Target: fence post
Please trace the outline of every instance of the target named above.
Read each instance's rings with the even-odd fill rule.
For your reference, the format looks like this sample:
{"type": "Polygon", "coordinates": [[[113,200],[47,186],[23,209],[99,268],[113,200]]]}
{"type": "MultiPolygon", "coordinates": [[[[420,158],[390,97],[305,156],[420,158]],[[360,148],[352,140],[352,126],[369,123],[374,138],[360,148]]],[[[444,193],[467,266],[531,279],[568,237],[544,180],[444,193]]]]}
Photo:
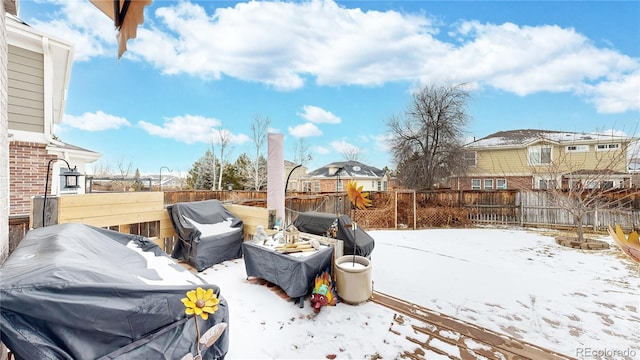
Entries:
{"type": "Polygon", "coordinates": [[[518,197],[520,201],[519,208],[519,223],[522,228],[524,225],[524,209],[523,192],[521,189],[518,193],[518,197]]]}
{"type": "Polygon", "coordinates": [[[395,194],[395,205],[394,224],[394,229],[398,230],[398,193],[396,189],[395,194]]]}
{"type": "Polygon", "coordinates": [[[417,212],[416,197],[416,193],[414,189],[413,194],[413,218],[413,229],[416,230],[417,226],[417,212]]]}

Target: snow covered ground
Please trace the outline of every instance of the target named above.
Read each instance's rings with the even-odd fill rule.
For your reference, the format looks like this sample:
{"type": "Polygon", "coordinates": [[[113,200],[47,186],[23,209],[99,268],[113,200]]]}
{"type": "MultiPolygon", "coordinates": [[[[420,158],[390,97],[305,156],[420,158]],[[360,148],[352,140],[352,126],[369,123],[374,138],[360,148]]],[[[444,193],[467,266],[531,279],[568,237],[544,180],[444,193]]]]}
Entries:
{"type": "MultiPolygon", "coordinates": [[[[640,359],[640,267],[628,259],[607,235],[598,237],[612,244],[609,250],[591,251],[577,250],[556,245],[551,231],[511,228],[476,228],[472,229],[440,229],[392,231],[368,231],[376,242],[372,257],[374,289],[439,312],[574,357],[588,359],[603,355],[615,355],[607,358],[623,358],[640,359]]],[[[226,359],[362,359],[371,358],[394,359],[407,348],[407,340],[389,331],[395,314],[392,310],[370,302],[354,306],[341,303],[334,307],[325,307],[316,316],[307,302],[302,309],[282,299],[265,286],[257,285],[247,281],[242,259],[221,263],[200,273],[207,281],[219,285],[230,306],[230,348],[226,359]]],[[[425,356],[430,359],[448,358],[435,352],[425,356]]],[[[446,352],[454,357],[458,356],[455,348],[443,347],[446,352]]],[[[403,331],[411,332],[410,318],[403,331]]]]}

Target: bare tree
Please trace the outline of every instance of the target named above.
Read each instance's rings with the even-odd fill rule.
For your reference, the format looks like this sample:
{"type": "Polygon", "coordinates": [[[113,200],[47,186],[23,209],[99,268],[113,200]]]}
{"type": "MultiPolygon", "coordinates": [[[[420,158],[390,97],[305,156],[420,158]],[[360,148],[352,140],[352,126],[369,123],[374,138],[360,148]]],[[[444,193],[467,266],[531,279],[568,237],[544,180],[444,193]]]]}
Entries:
{"type": "Polygon", "coordinates": [[[124,179],[125,178],[130,177],[130,175],[132,171],[133,165],[131,161],[127,161],[124,157],[120,157],[117,162],[116,167],[118,172],[118,176],[124,179]]]}
{"type": "Polygon", "coordinates": [[[211,158],[212,158],[210,162],[212,176],[211,179],[212,179],[211,184],[211,190],[215,190],[216,178],[216,169],[217,163],[216,165],[215,150],[215,145],[213,140],[212,138],[210,145],[211,149],[210,150],[211,154],[211,158]]]}
{"type": "Polygon", "coordinates": [[[341,152],[343,157],[346,161],[360,161],[361,155],[361,151],[358,147],[354,146],[348,146],[344,148],[343,148],[341,152]]]}
{"type": "Polygon", "coordinates": [[[561,148],[552,156],[538,152],[533,154],[528,154],[535,159],[527,159],[527,164],[536,163],[537,165],[529,167],[533,173],[534,187],[546,190],[541,194],[549,204],[569,213],[573,219],[576,229],[578,241],[585,241],[583,224],[586,217],[598,211],[602,213],[629,210],[632,198],[639,192],[637,188],[631,190],[631,175],[627,172],[628,142],[611,139],[611,142],[593,145],[594,149],[587,151],[568,151],[561,148]],[[547,156],[551,157],[548,159],[540,159],[547,156]]]}
{"type": "Polygon", "coordinates": [[[262,152],[267,139],[267,134],[270,123],[270,119],[267,117],[262,118],[260,115],[256,115],[250,129],[251,131],[251,137],[254,144],[255,155],[253,159],[251,159],[252,173],[250,177],[252,181],[251,187],[256,190],[260,190],[264,185],[266,181],[266,164],[262,159],[264,158],[262,152]]]}
{"type": "Polygon", "coordinates": [[[107,161],[103,161],[101,160],[93,166],[93,175],[96,177],[108,177],[112,175],[113,171],[111,166],[109,162],[107,161]]]}
{"type": "Polygon", "coordinates": [[[433,188],[453,173],[460,173],[465,165],[463,160],[464,148],[464,132],[468,122],[468,117],[466,109],[470,96],[465,89],[465,83],[453,86],[435,85],[426,86],[414,94],[412,102],[403,115],[391,117],[386,124],[389,130],[389,143],[399,178],[404,185],[410,188],[420,190],[433,188]]]}
{"type": "Polygon", "coordinates": [[[305,165],[312,159],[311,150],[304,137],[299,137],[296,142],[293,146],[293,152],[294,156],[293,159],[294,163],[299,164],[305,165]]]}
{"type": "Polygon", "coordinates": [[[219,129],[215,131],[218,138],[218,142],[220,146],[220,150],[219,163],[220,168],[218,176],[218,190],[222,189],[222,181],[224,169],[224,165],[226,161],[226,158],[225,151],[231,142],[232,134],[228,131],[224,129],[219,129]]]}

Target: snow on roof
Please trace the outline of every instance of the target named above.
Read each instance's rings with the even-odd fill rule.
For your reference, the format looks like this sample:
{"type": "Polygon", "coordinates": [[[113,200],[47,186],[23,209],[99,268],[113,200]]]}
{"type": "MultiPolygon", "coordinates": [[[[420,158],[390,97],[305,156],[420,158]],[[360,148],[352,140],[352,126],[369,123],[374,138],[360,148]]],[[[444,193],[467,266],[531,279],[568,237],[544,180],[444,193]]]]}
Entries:
{"type": "Polygon", "coordinates": [[[307,176],[314,177],[332,177],[336,176],[336,169],[341,169],[339,174],[341,177],[362,178],[368,177],[377,178],[384,176],[386,170],[381,170],[377,168],[363,164],[357,161],[345,161],[341,162],[333,162],[310,172],[307,176]]]}
{"type": "Polygon", "coordinates": [[[505,146],[525,146],[540,141],[555,142],[560,144],[565,143],[599,143],[615,141],[631,141],[632,138],[607,134],[594,134],[556,131],[547,130],[523,129],[521,130],[500,131],[472,142],[465,145],[465,147],[470,148],[504,147],[505,146]]]}

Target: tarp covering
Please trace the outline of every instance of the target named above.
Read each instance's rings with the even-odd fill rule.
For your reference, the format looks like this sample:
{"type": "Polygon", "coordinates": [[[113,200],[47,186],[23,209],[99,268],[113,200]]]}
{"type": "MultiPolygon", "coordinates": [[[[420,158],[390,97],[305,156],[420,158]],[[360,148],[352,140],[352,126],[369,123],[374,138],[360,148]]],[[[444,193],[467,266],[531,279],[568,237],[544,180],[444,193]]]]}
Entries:
{"type": "Polygon", "coordinates": [[[247,276],[254,276],[268,281],[281,287],[290,297],[295,298],[304,296],[310,293],[314,285],[315,277],[323,271],[330,270],[333,251],[333,247],[323,246],[316,252],[300,254],[286,254],[280,253],[271,248],[268,248],[261,245],[245,242],[244,245],[244,259],[247,276]]]}
{"type": "Polygon", "coordinates": [[[244,226],[242,220],[236,217],[218,200],[205,200],[207,201],[187,202],[177,203],[167,208],[174,228],[179,238],[173,250],[172,257],[182,260],[201,271],[209,267],[227,260],[236,259],[242,257],[242,245],[244,238],[244,226]]]}
{"type": "MultiPolygon", "coordinates": [[[[347,215],[343,214],[338,216],[336,238],[344,241],[344,255],[350,255],[354,254],[369,258],[374,248],[375,243],[373,238],[360,227],[354,233],[351,227],[352,219],[347,215]]],[[[293,224],[299,231],[317,235],[326,235],[330,229],[336,218],[335,214],[315,212],[305,212],[298,215],[293,224]]]]}
{"type": "MultiPolygon", "coordinates": [[[[187,292],[197,287],[212,288],[220,300],[219,310],[206,321],[198,318],[201,334],[220,322],[228,323],[228,307],[217,286],[209,284],[168,257],[150,239],[80,224],[61,224],[30,230],[15,250],[0,268],[0,319],[1,339],[18,359],[179,359],[188,353],[195,354],[196,332],[193,317],[186,317],[181,299],[187,292]]],[[[203,355],[204,359],[223,359],[228,349],[228,329],[203,355]]]]}

